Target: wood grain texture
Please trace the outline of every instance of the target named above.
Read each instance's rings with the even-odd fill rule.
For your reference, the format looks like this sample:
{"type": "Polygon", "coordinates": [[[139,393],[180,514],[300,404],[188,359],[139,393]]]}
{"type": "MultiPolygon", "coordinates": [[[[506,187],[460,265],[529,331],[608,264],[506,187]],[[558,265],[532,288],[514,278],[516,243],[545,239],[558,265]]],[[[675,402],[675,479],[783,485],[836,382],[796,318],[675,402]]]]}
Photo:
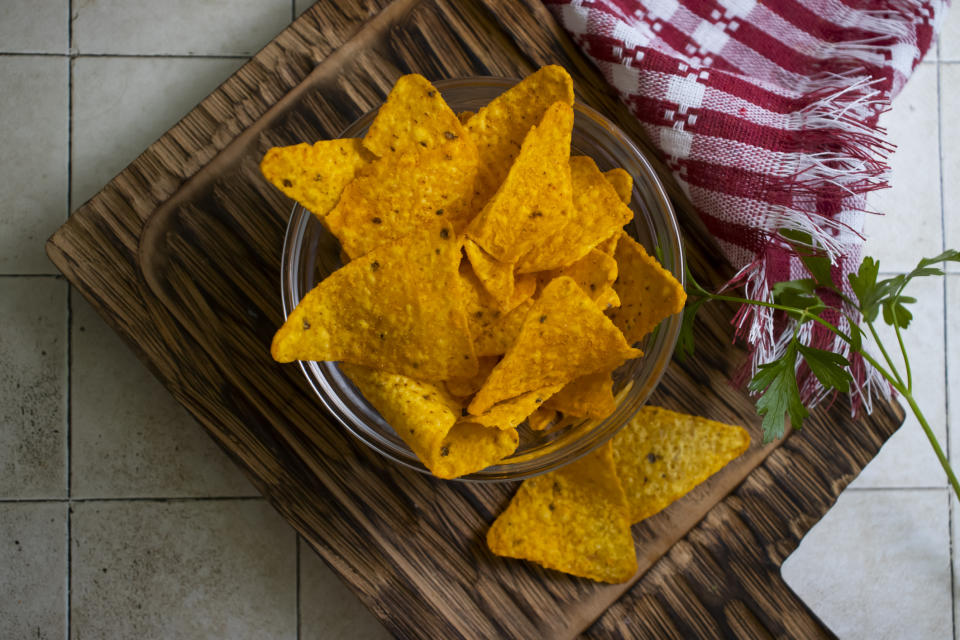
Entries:
{"type": "MultiPolygon", "coordinates": [[[[484,545],[484,532],[515,489],[515,485],[441,482],[386,462],[364,448],[323,414],[298,368],[271,362],[267,346],[282,317],[279,294],[280,253],[290,202],[261,179],[256,163],[269,146],[333,137],[358,116],[379,104],[398,75],[416,71],[432,79],[477,75],[521,76],[546,63],[562,63],[573,74],[579,98],[607,115],[653,155],[636,122],[536,0],[355,0],[319,3],[305,13],[71,217],[47,244],[52,260],[295,527],[397,636],[406,637],[805,637],[830,634],[781,581],[778,566],[903,419],[898,407],[882,406],[871,418],[852,424],[842,403],[814,415],[805,431],[766,447],[756,446],[686,498],[634,528],[640,571],[627,585],[601,585],[491,555],[484,545]]],[[[751,400],[726,382],[745,356],[730,343],[731,307],[705,308],[696,359],[671,365],[652,402],[747,427],[760,439],[751,400]]],[[[726,268],[661,163],[654,162],[678,208],[693,269],[703,281],[723,281],[726,268]]]]}

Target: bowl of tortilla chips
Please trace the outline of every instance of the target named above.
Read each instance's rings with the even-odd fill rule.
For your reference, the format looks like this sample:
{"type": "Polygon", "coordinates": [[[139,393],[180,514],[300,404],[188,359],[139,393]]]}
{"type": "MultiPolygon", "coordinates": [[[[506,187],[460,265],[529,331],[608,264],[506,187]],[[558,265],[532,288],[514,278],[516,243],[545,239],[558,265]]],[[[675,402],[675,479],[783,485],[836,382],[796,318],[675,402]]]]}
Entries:
{"type": "Polygon", "coordinates": [[[419,75],[401,76],[383,106],[352,123],[338,139],[271,149],[260,166],[267,179],[298,202],[291,215],[283,248],[282,297],[285,319],[270,349],[277,362],[297,362],[327,413],[362,442],[386,458],[437,477],[476,480],[514,480],[556,469],[585,455],[612,437],[645,403],[670,361],[680,328],[683,302],[683,256],[678,227],[670,202],[652,167],[628,137],[600,113],[574,100],[572,82],[564,69],[550,65],[524,79],[468,78],[430,83],[419,75]]]}

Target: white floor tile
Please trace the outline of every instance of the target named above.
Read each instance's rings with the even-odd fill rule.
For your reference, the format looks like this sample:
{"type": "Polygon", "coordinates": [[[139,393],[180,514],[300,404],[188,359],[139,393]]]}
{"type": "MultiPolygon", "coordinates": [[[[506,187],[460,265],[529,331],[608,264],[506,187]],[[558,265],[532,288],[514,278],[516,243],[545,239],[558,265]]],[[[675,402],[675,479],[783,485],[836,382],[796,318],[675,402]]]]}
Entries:
{"type": "Polygon", "coordinates": [[[69,22],[69,0],[3,0],[0,4],[0,53],[67,53],[69,46],[68,26],[69,22]]]}
{"type": "Polygon", "coordinates": [[[67,532],[66,521],[67,505],[63,503],[0,503],[0,604],[0,638],[64,638],[66,629],[66,591],[67,559],[66,548],[67,532]]]}
{"type": "MultiPolygon", "coordinates": [[[[947,387],[949,395],[948,402],[951,409],[949,414],[950,452],[951,463],[955,473],[960,473],[960,274],[949,274],[947,278],[947,287],[946,302],[948,311],[946,321],[947,343],[947,387]]],[[[959,519],[956,526],[960,526],[959,519]]]]}
{"type": "Polygon", "coordinates": [[[894,100],[892,110],[881,117],[881,125],[888,129],[890,141],[898,146],[890,161],[892,171],[891,188],[873,193],[868,200],[870,209],[885,215],[867,217],[865,228],[868,239],[864,253],[878,258],[883,271],[906,271],[913,267],[920,258],[939,254],[942,245],[937,102],[937,70],[934,64],[920,64],[900,95],[894,100]]]}
{"type": "Polygon", "coordinates": [[[953,7],[949,9],[939,35],[939,56],[941,61],[960,61],[960,11],[955,3],[953,7]]]}
{"type": "Polygon", "coordinates": [[[71,630],[74,638],[229,638],[235,640],[251,638],[296,639],[296,537],[294,532],[267,502],[259,500],[172,502],[92,502],[73,504],[71,558],[71,630]]]}
{"type": "Polygon", "coordinates": [[[0,414],[0,498],[61,498],[66,496],[66,390],[67,378],[66,301],[67,285],[63,280],[46,277],[0,278],[0,414]]]}
{"type": "MultiPolygon", "coordinates": [[[[960,249],[960,118],[960,63],[941,65],[941,148],[943,167],[944,222],[947,248],[960,249]]],[[[949,272],[960,273],[960,265],[953,263],[946,268],[949,272]]],[[[960,5],[954,9],[955,22],[960,22],[960,5]]],[[[956,36],[960,39],[960,25],[956,36]]],[[[960,42],[955,44],[960,51],[960,42]]]]}
{"type": "Polygon", "coordinates": [[[898,640],[904,638],[952,638],[950,546],[946,490],[850,491],[846,490],[825,517],[810,530],[797,549],[784,563],[782,573],[786,582],[838,637],[844,640],[898,640]]]}
{"type": "Polygon", "coordinates": [[[80,58],[76,60],[74,70],[73,142],[72,149],[72,204],[76,208],[96,193],[120,171],[242,65],[242,60],[173,58],[108,58],[80,58]]]}
{"type": "Polygon", "coordinates": [[[390,635],[373,615],[327,566],[321,558],[304,542],[300,540],[300,603],[301,613],[300,632],[302,640],[359,640],[388,639],[390,635]]]}
{"type": "MultiPolygon", "coordinates": [[[[10,56],[0,58],[0,154],[0,273],[57,273],[44,252],[44,242],[66,219],[68,124],[68,59],[61,57],[10,56]]],[[[5,40],[0,33],[0,44],[5,40]]]]}
{"type": "Polygon", "coordinates": [[[287,26],[291,17],[291,0],[206,0],[200,3],[193,0],[99,0],[95,2],[74,3],[73,27],[74,49],[81,54],[190,55],[253,55],[287,26]]]}
{"type": "MultiPolygon", "coordinates": [[[[914,280],[904,293],[917,298],[918,302],[909,306],[914,315],[911,325],[903,334],[913,373],[913,385],[917,402],[933,429],[942,447],[946,447],[946,429],[943,282],[938,276],[914,280]]],[[[893,435],[855,481],[852,487],[933,487],[946,486],[947,479],[919,423],[910,412],[905,402],[901,402],[908,414],[903,426],[893,435]]],[[[894,330],[878,318],[877,329],[883,343],[894,361],[902,370],[898,344],[894,330]]],[[[877,349],[870,349],[876,358],[881,358],[877,349]]]]}
{"type": "Polygon", "coordinates": [[[85,498],[217,496],[259,495],[238,468],[191,417],[158,382],[120,339],[78,295],[73,298],[71,466],[73,497],[85,498]]]}

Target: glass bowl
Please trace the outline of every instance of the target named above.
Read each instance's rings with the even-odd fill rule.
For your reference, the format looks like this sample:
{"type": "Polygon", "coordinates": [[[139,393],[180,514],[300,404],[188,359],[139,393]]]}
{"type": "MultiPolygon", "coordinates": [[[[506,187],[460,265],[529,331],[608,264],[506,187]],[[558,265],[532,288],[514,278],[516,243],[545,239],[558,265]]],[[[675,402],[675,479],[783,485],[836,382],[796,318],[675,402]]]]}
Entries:
{"type": "MultiPolygon", "coordinates": [[[[607,441],[634,416],[655,388],[670,361],[680,329],[680,314],[667,318],[639,345],[645,355],[622,365],[614,374],[614,392],[617,398],[617,410],[604,420],[568,419],[557,428],[542,432],[531,431],[526,425],[520,426],[520,443],[515,453],[493,466],[459,479],[475,481],[517,480],[553,470],[575,460],[607,441]]],[[[671,204],[652,167],[627,136],[599,112],[576,102],[571,153],[591,156],[602,171],[622,166],[633,178],[632,208],[635,218],[625,229],[683,283],[683,256],[678,227],[671,204]]],[[[299,361],[305,377],[328,413],[354,436],[384,457],[416,470],[429,473],[419,459],[332,362],[299,361]]],[[[293,210],[285,236],[282,260],[282,300],[285,317],[317,283],[341,266],[339,243],[308,210],[298,205],[293,210]]],[[[476,111],[519,81],[514,79],[476,77],[434,82],[454,111],[476,111]]],[[[339,137],[362,137],[377,113],[373,110],[349,126],[339,137]]]]}

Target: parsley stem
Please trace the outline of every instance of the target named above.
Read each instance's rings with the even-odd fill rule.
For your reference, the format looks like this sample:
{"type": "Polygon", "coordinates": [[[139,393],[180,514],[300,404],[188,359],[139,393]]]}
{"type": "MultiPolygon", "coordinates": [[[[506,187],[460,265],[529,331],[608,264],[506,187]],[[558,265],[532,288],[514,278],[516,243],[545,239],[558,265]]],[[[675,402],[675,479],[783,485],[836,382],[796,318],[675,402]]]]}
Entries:
{"type": "Polygon", "coordinates": [[[867,320],[867,325],[874,340],[881,352],[889,368],[896,380],[890,380],[893,384],[895,381],[899,388],[907,388],[903,381],[882,342],[872,322],[867,320]]]}
{"type": "Polygon", "coordinates": [[[707,293],[706,296],[710,299],[730,302],[740,304],[746,304],[765,307],[792,313],[800,313],[805,317],[820,324],[849,344],[851,344],[853,339],[834,325],[815,314],[809,313],[804,309],[800,309],[793,307],[760,301],[717,294],[707,293]]]}
{"type": "Polygon", "coordinates": [[[925,433],[941,464],[958,499],[960,499],[960,483],[954,473],[950,464],[928,422],[915,401],[911,392],[906,388],[897,389],[907,401],[925,433]]]}
{"type": "Polygon", "coordinates": [[[894,326],[902,357],[904,364],[905,372],[907,380],[906,387],[908,391],[912,392],[912,374],[909,359],[906,351],[904,342],[902,336],[899,322],[894,321],[894,326]]]}

